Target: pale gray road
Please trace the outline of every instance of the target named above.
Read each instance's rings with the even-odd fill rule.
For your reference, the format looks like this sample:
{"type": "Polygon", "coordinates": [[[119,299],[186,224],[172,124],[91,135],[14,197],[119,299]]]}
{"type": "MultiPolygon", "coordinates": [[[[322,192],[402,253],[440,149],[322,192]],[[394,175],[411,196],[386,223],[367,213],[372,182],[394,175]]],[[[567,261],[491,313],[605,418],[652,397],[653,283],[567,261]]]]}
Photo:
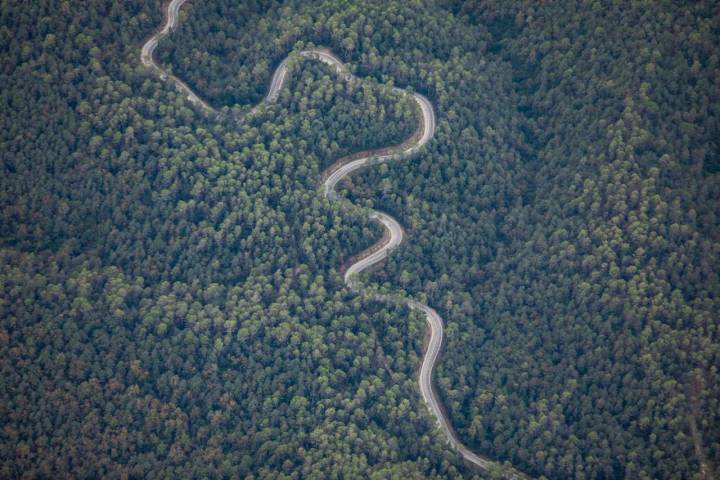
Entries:
{"type": "Polygon", "coordinates": [[[165,22],[162,28],[146,41],[141,50],[141,60],[142,64],[159,72],[159,75],[162,80],[170,79],[181,93],[185,94],[188,101],[208,112],[216,113],[214,109],[194,93],[183,81],[172,75],[156,64],[153,55],[156,48],[160,40],[171,32],[176,27],[180,7],[188,0],[172,0],[167,6],[165,14],[165,22]]]}
{"type": "MultiPolygon", "coordinates": [[[[443,321],[435,310],[415,300],[387,295],[376,295],[377,299],[392,302],[402,302],[412,309],[421,311],[425,314],[430,330],[430,340],[423,358],[418,381],[422,397],[432,414],[436,417],[438,426],[446,436],[449,445],[467,461],[485,471],[495,464],[491,459],[473,453],[458,438],[434,389],[432,376],[443,342],[443,321]]],[[[435,131],[436,120],[433,108],[428,99],[417,93],[412,93],[413,98],[417,103],[422,116],[422,132],[419,139],[405,148],[397,147],[393,152],[380,155],[369,154],[344,164],[330,173],[323,184],[324,195],[331,201],[337,200],[334,190],[338,182],[357,170],[370,165],[405,158],[417,152],[432,139],[435,131]]],[[[371,248],[359,255],[359,260],[349,266],[344,276],[344,282],[355,291],[357,275],[386,258],[390,252],[402,243],[405,234],[401,226],[392,216],[374,210],[369,217],[379,222],[387,231],[387,239],[378,250],[371,248]]],[[[195,94],[184,82],[167,72],[154,61],[153,53],[159,41],[175,28],[180,7],[188,0],[172,0],[167,7],[165,22],[162,28],[143,45],[141,53],[142,64],[157,71],[162,80],[170,79],[179,91],[183,92],[191,103],[209,112],[216,111],[195,94]]],[[[334,68],[337,74],[346,81],[357,81],[356,77],[350,73],[341,60],[327,49],[313,49],[299,52],[300,56],[320,61],[334,68]]],[[[278,66],[273,74],[265,101],[271,103],[276,101],[287,77],[289,58],[285,58],[278,66]]],[[[503,477],[514,480],[530,478],[513,468],[503,467],[503,477]]],[[[397,93],[408,94],[405,90],[394,88],[397,93]]],[[[257,107],[250,112],[255,113],[257,107]]]]}
{"type": "MultiPolygon", "coordinates": [[[[381,223],[385,229],[389,232],[389,239],[380,249],[366,255],[361,254],[361,258],[350,266],[346,271],[344,275],[344,281],[349,287],[354,288],[355,282],[355,276],[364,270],[386,258],[391,250],[398,246],[402,243],[404,233],[402,228],[398,222],[392,217],[386,214],[376,211],[371,214],[371,218],[381,223]]],[[[442,330],[439,335],[442,336],[442,330]]]]}

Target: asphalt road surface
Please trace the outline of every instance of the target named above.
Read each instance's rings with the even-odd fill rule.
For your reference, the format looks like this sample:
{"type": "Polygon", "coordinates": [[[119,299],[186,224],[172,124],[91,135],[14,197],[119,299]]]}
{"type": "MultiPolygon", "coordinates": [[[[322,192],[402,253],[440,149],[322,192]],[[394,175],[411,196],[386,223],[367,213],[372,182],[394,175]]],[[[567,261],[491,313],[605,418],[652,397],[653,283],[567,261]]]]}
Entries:
{"type": "MultiPolygon", "coordinates": [[[[436,417],[438,426],[446,436],[448,444],[468,462],[485,471],[498,464],[490,459],[473,453],[460,441],[443,409],[433,385],[433,371],[443,344],[443,320],[434,309],[415,300],[389,295],[378,295],[377,299],[392,302],[402,302],[412,309],[421,311],[425,314],[430,330],[430,339],[423,358],[418,380],[421,394],[431,413],[436,417]]],[[[422,131],[418,138],[408,145],[401,145],[384,149],[382,154],[371,153],[343,164],[324,175],[323,192],[330,201],[338,201],[335,188],[339,181],[361,168],[383,162],[403,159],[417,152],[433,138],[436,120],[433,108],[428,99],[416,92],[411,95],[416,102],[422,115],[422,131]]],[[[356,278],[361,272],[383,260],[402,243],[404,232],[399,222],[389,215],[374,210],[369,217],[379,222],[387,232],[381,245],[372,247],[359,255],[357,260],[345,271],[344,280],[350,289],[356,290],[356,278]]],[[[167,72],[154,61],[153,54],[160,40],[171,32],[176,26],[180,7],[188,0],[172,0],[167,6],[164,25],[142,46],[141,57],[142,64],[156,71],[162,80],[170,80],[179,91],[183,93],[192,104],[208,112],[217,112],[200,98],[181,80],[167,72]]],[[[300,56],[322,62],[332,67],[343,80],[352,82],[360,80],[350,73],[341,60],[329,50],[321,48],[301,51],[300,56]]],[[[276,101],[287,77],[289,58],[285,58],[278,66],[273,74],[265,101],[271,103],[276,101]]],[[[512,480],[530,478],[509,466],[502,466],[503,477],[512,480]]],[[[405,90],[394,88],[397,92],[408,95],[405,90]]]]}

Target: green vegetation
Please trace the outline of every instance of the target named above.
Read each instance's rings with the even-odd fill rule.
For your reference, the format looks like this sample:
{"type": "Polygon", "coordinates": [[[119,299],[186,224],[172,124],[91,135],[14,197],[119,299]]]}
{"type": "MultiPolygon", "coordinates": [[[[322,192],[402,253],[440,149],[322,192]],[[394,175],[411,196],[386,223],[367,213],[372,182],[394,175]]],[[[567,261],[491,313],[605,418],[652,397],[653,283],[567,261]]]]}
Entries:
{"type": "Polygon", "coordinates": [[[140,45],[162,21],[161,2],[92,0],[81,7],[70,2],[10,2],[0,9],[1,154],[0,201],[0,477],[37,477],[461,478],[474,475],[446,445],[420,398],[415,376],[422,350],[424,319],[399,306],[378,304],[346,290],[339,265],[380,237],[380,227],[323,199],[317,189],[323,169],[345,154],[401,142],[417,128],[413,102],[391,91],[392,84],[413,88],[431,98],[439,118],[435,138],[422,155],[362,172],[342,194],[395,215],[407,229],[408,241],[367,281],[426,298],[446,319],[446,342],[436,381],[457,431],[470,448],[530,473],[555,478],[704,478],[720,469],[719,204],[720,68],[717,50],[720,15],[712,2],[445,2],[390,1],[187,2],[178,29],[160,44],[155,56],[215,107],[245,112],[262,98],[273,69],[282,58],[310,43],[331,47],[365,81],[347,85],[320,63],[298,59],[277,102],[244,121],[208,119],[138,62],[140,45]]]}

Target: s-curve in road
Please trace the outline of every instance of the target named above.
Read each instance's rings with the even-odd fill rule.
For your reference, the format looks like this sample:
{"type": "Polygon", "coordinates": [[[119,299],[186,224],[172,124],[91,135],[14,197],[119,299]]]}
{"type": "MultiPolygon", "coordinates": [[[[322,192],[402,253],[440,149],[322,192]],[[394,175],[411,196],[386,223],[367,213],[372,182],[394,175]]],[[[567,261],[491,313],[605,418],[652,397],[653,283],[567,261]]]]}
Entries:
{"type": "Polygon", "coordinates": [[[156,64],[153,55],[156,48],[160,40],[166,36],[176,27],[180,8],[188,0],[172,0],[167,6],[165,13],[165,22],[161,29],[148,39],[141,49],[141,63],[145,66],[153,69],[158,72],[161,79],[164,80],[170,79],[179,91],[186,95],[188,101],[194,105],[198,106],[206,112],[216,113],[214,109],[193,92],[183,81],[172,75],[156,64]]]}
{"type": "MultiPolygon", "coordinates": [[[[449,445],[467,461],[484,471],[497,464],[488,458],[473,453],[460,441],[443,409],[433,385],[433,371],[443,343],[443,321],[434,309],[413,299],[390,295],[375,295],[376,299],[395,303],[402,302],[412,309],[421,311],[425,314],[430,330],[430,340],[423,358],[418,381],[421,394],[430,411],[437,419],[438,426],[446,436],[449,445]]],[[[345,161],[341,159],[323,173],[323,193],[331,201],[339,201],[335,192],[336,183],[359,169],[384,162],[403,159],[417,152],[433,138],[435,131],[436,117],[430,101],[419,93],[412,93],[412,97],[418,106],[421,117],[421,126],[406,143],[378,150],[373,150],[354,155],[352,160],[345,161]]],[[[344,273],[344,281],[351,290],[357,290],[356,276],[386,258],[390,252],[403,242],[404,232],[398,221],[388,214],[372,210],[370,218],[380,223],[385,230],[385,235],[379,243],[358,255],[358,259],[344,273]]],[[[156,71],[162,80],[170,79],[179,91],[183,93],[191,103],[207,112],[217,112],[198,96],[181,80],[170,74],[155,62],[153,54],[160,40],[171,32],[176,26],[180,7],[188,0],[173,0],[166,5],[164,25],[142,46],[141,57],[142,64],[156,71]]],[[[359,81],[335,54],[324,48],[299,51],[299,56],[323,62],[333,68],[338,76],[345,81],[352,82],[359,81]]],[[[289,62],[289,57],[283,60],[274,71],[265,100],[266,104],[276,102],[286,82],[289,62]]],[[[502,466],[503,476],[509,479],[524,479],[529,477],[514,469],[502,466]]],[[[393,88],[396,92],[406,95],[411,95],[405,89],[393,88]]],[[[256,106],[249,114],[257,112],[256,106]]]]}

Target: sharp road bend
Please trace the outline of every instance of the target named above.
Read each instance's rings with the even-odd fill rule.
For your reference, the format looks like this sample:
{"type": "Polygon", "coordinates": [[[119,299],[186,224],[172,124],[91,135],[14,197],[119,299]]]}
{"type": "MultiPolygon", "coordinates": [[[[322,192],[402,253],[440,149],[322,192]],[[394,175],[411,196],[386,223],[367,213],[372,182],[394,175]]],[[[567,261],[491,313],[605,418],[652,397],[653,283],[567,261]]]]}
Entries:
{"type": "MultiPolygon", "coordinates": [[[[424,313],[430,328],[430,340],[422,361],[419,377],[419,387],[423,399],[436,418],[438,426],[446,436],[448,444],[467,461],[483,471],[487,471],[494,466],[499,466],[504,479],[517,480],[530,478],[522,472],[472,452],[461,442],[444,410],[433,385],[433,371],[443,343],[443,320],[434,309],[413,299],[390,295],[375,295],[377,300],[406,304],[410,308],[424,313]]],[[[435,131],[435,116],[433,108],[428,99],[416,92],[411,95],[416,102],[422,115],[422,124],[409,143],[388,148],[364,152],[350,161],[339,160],[323,174],[324,181],[322,187],[325,197],[331,201],[338,201],[335,188],[339,181],[361,168],[379,163],[406,158],[417,152],[432,139],[435,131]]],[[[153,54],[160,40],[169,34],[176,27],[180,8],[188,0],[172,0],[165,6],[163,27],[146,41],[141,50],[141,63],[155,71],[162,80],[170,81],[192,104],[208,113],[218,113],[190,89],[183,81],[169,73],[154,61],[153,54]]],[[[356,276],[386,258],[390,252],[402,243],[405,234],[400,224],[390,215],[374,210],[369,216],[384,227],[386,234],[379,243],[359,254],[356,261],[344,273],[344,281],[351,290],[357,290],[356,276]]],[[[322,62],[330,66],[343,80],[351,82],[359,81],[331,51],[321,48],[299,51],[300,56],[322,62]]],[[[278,65],[272,77],[265,102],[272,103],[276,101],[287,77],[289,57],[278,65]]],[[[405,90],[394,88],[396,92],[408,95],[405,90]]]]}

